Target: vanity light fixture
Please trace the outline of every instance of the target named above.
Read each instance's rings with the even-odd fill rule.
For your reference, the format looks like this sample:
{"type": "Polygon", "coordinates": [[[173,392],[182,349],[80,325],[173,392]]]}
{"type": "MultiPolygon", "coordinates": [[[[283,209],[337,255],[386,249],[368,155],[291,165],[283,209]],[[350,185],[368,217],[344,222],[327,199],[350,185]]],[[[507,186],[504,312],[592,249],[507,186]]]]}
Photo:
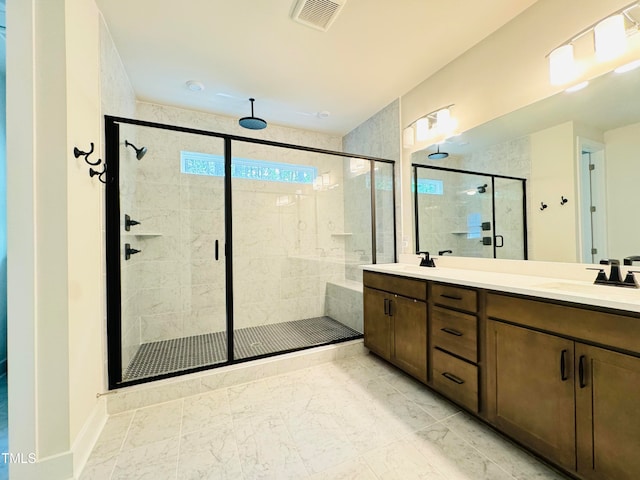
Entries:
{"type": "Polygon", "coordinates": [[[640,31],[640,24],[636,16],[632,15],[630,11],[640,7],[640,2],[636,1],[608,15],[602,19],[579,32],[549,53],[548,56],[550,81],[552,85],[564,85],[578,77],[582,72],[578,69],[573,46],[576,41],[588,34],[593,34],[594,53],[598,62],[612,61],[625,53],[629,48],[628,37],[640,31]]]}
{"type": "Polygon", "coordinates": [[[617,14],[600,21],[594,28],[594,40],[596,57],[601,61],[606,61],[614,59],[623,54],[627,48],[627,42],[624,16],[621,14],[617,14]]]}
{"type": "Polygon", "coordinates": [[[403,131],[403,146],[407,148],[411,147],[417,142],[441,143],[451,136],[455,136],[458,125],[458,121],[451,114],[451,108],[455,105],[451,104],[440,108],[420,117],[407,126],[403,131]]]}
{"type": "Polygon", "coordinates": [[[561,85],[567,83],[577,76],[577,70],[574,55],[574,48],[572,44],[568,44],[557,48],[549,54],[549,67],[550,81],[552,85],[561,85]]]}

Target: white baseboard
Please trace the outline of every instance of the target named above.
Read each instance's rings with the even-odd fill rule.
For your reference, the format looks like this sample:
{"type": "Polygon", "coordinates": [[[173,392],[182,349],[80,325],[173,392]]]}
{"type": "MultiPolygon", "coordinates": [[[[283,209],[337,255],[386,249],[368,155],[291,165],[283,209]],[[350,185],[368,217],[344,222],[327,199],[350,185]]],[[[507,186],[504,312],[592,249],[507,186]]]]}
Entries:
{"type": "Polygon", "coordinates": [[[62,454],[40,459],[34,463],[29,463],[28,458],[25,458],[23,463],[11,463],[9,466],[9,472],[11,480],[31,480],[36,479],[69,480],[73,479],[73,453],[69,451],[62,454]]]}
{"type": "Polygon", "coordinates": [[[79,477],[102,431],[107,420],[107,416],[106,401],[104,397],[100,397],[97,402],[92,412],[86,421],[82,429],[73,442],[72,448],[73,456],[73,471],[76,479],[79,477]]]}

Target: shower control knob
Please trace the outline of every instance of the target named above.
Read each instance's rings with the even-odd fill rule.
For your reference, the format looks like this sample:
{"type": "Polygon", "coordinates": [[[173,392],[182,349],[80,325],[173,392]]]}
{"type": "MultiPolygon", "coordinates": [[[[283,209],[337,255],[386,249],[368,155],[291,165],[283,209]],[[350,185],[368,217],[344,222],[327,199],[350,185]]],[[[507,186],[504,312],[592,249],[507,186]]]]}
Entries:
{"type": "Polygon", "coordinates": [[[125,260],[129,260],[132,254],[133,255],[141,252],[141,250],[137,249],[131,247],[129,243],[126,243],[125,246],[125,260]]]}

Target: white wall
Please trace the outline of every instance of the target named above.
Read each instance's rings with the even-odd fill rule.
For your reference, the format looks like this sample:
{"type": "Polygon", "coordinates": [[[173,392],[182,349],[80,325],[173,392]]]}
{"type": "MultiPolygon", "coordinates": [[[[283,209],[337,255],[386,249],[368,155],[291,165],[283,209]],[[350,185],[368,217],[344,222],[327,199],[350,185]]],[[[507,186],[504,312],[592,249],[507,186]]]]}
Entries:
{"type": "Polygon", "coordinates": [[[640,222],[636,214],[640,209],[640,197],[636,194],[640,180],[640,122],[617,129],[605,132],[605,157],[607,201],[607,222],[609,257],[619,259],[634,255],[640,255],[640,222]],[[619,194],[625,192],[624,196],[619,194]]]}
{"type": "MultiPolygon", "coordinates": [[[[27,454],[35,452],[41,465],[47,465],[51,478],[66,478],[71,470],[69,427],[69,392],[67,224],[67,166],[68,162],[66,113],[65,18],[64,1],[34,2],[10,0],[7,6],[7,21],[14,33],[7,52],[8,193],[8,263],[9,331],[10,345],[8,362],[12,369],[9,375],[9,434],[11,451],[27,454]]],[[[12,478],[37,478],[37,467],[15,464],[10,466],[12,478]]]]}
{"type": "Polygon", "coordinates": [[[98,404],[95,394],[104,391],[103,349],[104,329],[103,237],[101,230],[103,189],[96,179],[89,179],[87,164],[72,155],[74,145],[86,151],[92,141],[97,148],[90,160],[102,158],[99,80],[99,13],[92,0],[9,0],[7,6],[8,30],[12,31],[7,54],[8,191],[9,319],[9,362],[10,448],[13,453],[36,454],[37,464],[11,465],[12,478],[69,478],[73,473],[72,445],[79,437],[88,438],[87,423],[92,421],[98,404]]]}
{"type": "Polygon", "coordinates": [[[534,235],[532,245],[530,245],[530,260],[576,262],[579,258],[576,208],[578,203],[576,183],[576,139],[573,122],[567,122],[535,133],[530,136],[531,152],[531,211],[530,224],[534,235]],[[561,195],[571,200],[566,205],[560,205],[561,195]],[[540,210],[541,201],[547,205],[546,209],[540,210]]]}
{"type": "MultiPolygon", "coordinates": [[[[96,404],[96,393],[104,391],[103,345],[105,326],[105,289],[102,280],[104,273],[104,239],[101,226],[103,211],[104,186],[97,181],[97,177],[90,178],[86,164],[80,158],[68,162],[67,194],[68,210],[68,231],[69,323],[70,439],[75,439],[96,404]]],[[[67,106],[67,152],[72,151],[75,145],[86,149],[88,141],[96,143],[97,152],[90,159],[103,158],[100,147],[101,125],[99,41],[100,15],[92,0],[66,0],[67,106]]]]}

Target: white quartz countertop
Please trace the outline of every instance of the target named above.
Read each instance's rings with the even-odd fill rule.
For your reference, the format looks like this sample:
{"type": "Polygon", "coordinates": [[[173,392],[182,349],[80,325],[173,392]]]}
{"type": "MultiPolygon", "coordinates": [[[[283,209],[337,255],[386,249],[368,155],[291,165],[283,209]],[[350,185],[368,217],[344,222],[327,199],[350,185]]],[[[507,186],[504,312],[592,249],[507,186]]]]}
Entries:
{"type": "MultiPolygon", "coordinates": [[[[436,267],[432,268],[400,263],[362,266],[364,270],[368,271],[398,275],[414,278],[448,283],[543,298],[614,309],[632,312],[640,312],[640,289],[599,285],[595,285],[591,282],[548,277],[533,275],[525,275],[478,270],[469,270],[461,268],[436,267]]],[[[593,272],[594,279],[597,272],[593,272]]]]}

